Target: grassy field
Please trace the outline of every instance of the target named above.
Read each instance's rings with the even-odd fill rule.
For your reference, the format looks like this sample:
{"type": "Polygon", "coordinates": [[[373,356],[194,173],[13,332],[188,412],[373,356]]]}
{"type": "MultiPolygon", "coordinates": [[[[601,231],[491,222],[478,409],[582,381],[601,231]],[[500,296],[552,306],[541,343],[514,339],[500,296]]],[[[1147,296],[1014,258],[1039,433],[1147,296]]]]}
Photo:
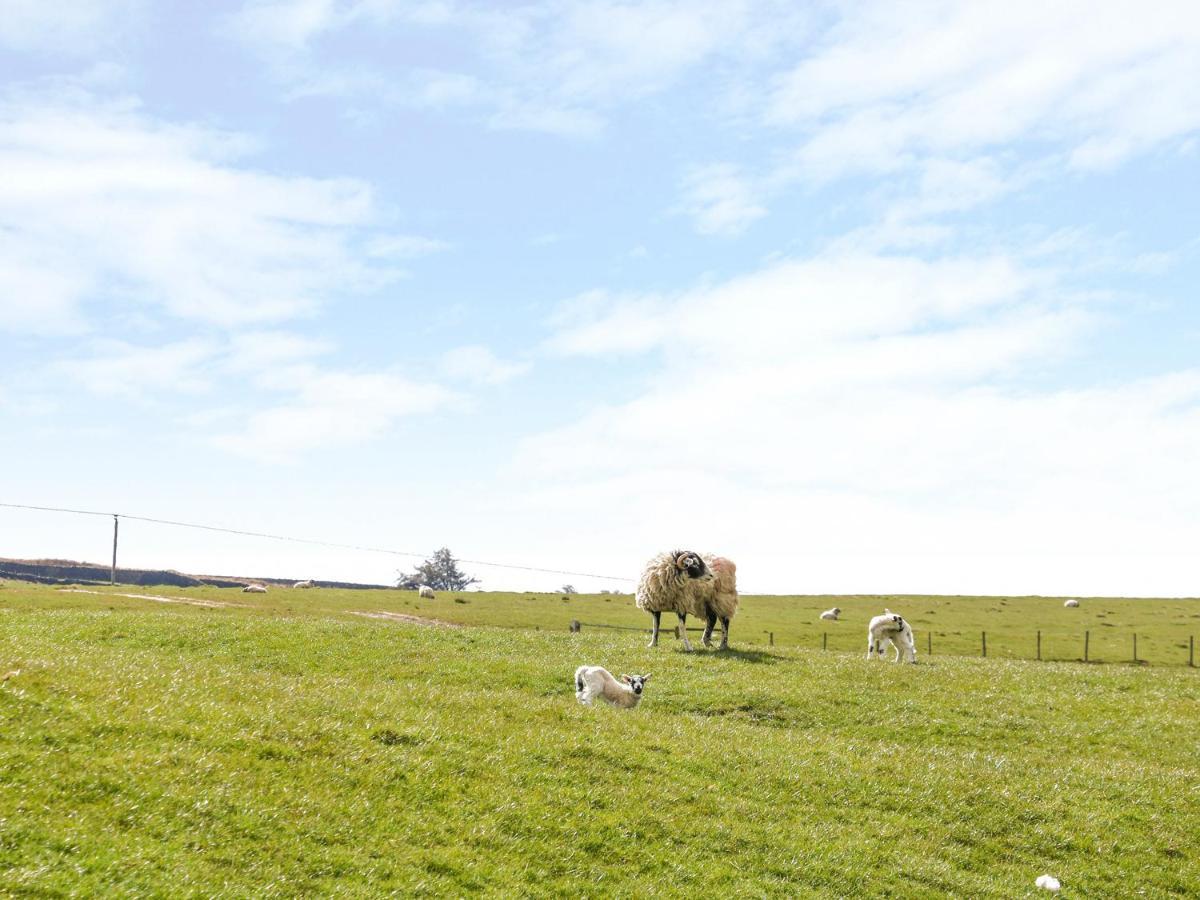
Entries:
{"type": "Polygon", "coordinates": [[[1091,601],[1072,612],[1047,599],[843,598],[836,652],[821,653],[814,615],[830,598],[747,598],[733,629],[735,652],[683,654],[672,641],[651,652],[637,632],[565,629],[570,620],[644,624],[629,598],[467,594],[420,602],[401,592],[274,591],[266,596],[199,590],[117,589],[192,601],[169,603],[7,584],[0,591],[0,673],[20,670],[0,686],[0,895],[291,896],[302,894],[441,896],[1033,896],[1036,875],[1055,873],[1067,897],[1200,896],[1200,672],[1179,666],[1081,665],[939,655],[910,668],[861,660],[865,615],[885,603],[913,618],[921,644],[923,616],[950,641],[987,622],[990,656],[1023,633],[1135,628],[1174,651],[1186,636],[1196,601],[1091,601]],[[582,662],[654,673],[644,703],[632,713],[576,705],[570,674],[582,662]],[[476,626],[430,627],[352,614],[381,610],[476,626]],[[765,648],[763,630],[775,630],[777,647],[765,648]]]}

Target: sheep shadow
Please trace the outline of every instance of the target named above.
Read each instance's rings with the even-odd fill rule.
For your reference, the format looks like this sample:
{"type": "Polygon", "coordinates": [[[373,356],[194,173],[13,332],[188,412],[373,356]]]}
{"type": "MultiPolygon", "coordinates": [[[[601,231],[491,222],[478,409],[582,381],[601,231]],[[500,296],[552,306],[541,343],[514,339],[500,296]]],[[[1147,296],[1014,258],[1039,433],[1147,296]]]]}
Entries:
{"type": "Polygon", "coordinates": [[[730,648],[710,652],[718,658],[735,660],[746,663],[772,665],[784,661],[784,657],[766,651],[756,650],[746,650],[730,648]]]}

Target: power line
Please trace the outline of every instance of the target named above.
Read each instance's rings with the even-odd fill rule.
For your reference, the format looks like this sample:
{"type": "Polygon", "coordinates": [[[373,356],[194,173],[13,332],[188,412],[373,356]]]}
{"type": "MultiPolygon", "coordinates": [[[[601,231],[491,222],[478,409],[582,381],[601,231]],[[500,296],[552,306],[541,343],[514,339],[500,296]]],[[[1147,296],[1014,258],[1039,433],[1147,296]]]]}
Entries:
{"type": "MultiPolygon", "coordinates": [[[[431,554],[396,550],[392,549],[342,543],[208,525],[117,513],[30,505],[0,502],[0,507],[93,516],[112,517],[153,524],[192,529],[294,543],[420,559],[427,559],[431,554]]],[[[625,577],[552,569],[507,563],[498,563],[479,560],[460,559],[465,564],[512,570],[629,582],[635,579],[625,577]]]]}

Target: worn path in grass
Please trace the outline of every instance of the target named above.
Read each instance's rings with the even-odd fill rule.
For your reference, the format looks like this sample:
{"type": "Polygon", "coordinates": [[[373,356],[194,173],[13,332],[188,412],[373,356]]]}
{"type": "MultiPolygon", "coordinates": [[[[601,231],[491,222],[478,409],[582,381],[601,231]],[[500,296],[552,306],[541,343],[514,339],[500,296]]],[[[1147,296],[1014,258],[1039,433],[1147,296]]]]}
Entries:
{"type": "Polygon", "coordinates": [[[426,627],[313,611],[336,598],[309,597],[304,611],[200,607],[22,589],[7,586],[0,618],[0,670],[21,670],[0,687],[0,894],[291,896],[301,893],[536,896],[1033,896],[1033,878],[1047,870],[1063,880],[1065,896],[1195,896],[1200,893],[1200,676],[1190,670],[937,658],[915,667],[870,664],[850,654],[762,647],[721,654],[646,650],[639,634],[426,627]],[[654,673],[643,707],[629,713],[575,704],[570,673],[581,661],[654,673]]]}

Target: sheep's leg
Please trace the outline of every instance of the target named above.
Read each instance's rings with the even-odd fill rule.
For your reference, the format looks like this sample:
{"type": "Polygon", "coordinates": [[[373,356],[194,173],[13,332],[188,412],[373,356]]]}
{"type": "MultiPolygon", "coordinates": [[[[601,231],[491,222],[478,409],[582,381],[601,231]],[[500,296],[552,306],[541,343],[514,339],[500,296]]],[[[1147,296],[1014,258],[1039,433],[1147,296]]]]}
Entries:
{"type": "Polygon", "coordinates": [[[652,637],[647,647],[652,648],[657,647],[659,636],[661,611],[651,611],[652,621],[652,637]]]}
{"type": "Polygon", "coordinates": [[[679,613],[678,616],[678,621],[679,633],[686,652],[692,652],[693,648],[687,636],[686,623],[686,614],[679,613]]]}
{"type": "Polygon", "coordinates": [[[703,645],[708,648],[712,648],[712,634],[716,624],[717,616],[710,611],[707,615],[706,626],[703,635],[703,645]]]}
{"type": "Polygon", "coordinates": [[[873,660],[875,656],[876,646],[876,642],[873,636],[869,635],[868,640],[868,648],[866,656],[867,660],[873,660]]]}
{"type": "Polygon", "coordinates": [[[729,649],[729,645],[728,641],[729,637],[730,617],[721,617],[720,619],[722,626],[722,638],[721,643],[718,649],[723,650],[729,649]]]}

